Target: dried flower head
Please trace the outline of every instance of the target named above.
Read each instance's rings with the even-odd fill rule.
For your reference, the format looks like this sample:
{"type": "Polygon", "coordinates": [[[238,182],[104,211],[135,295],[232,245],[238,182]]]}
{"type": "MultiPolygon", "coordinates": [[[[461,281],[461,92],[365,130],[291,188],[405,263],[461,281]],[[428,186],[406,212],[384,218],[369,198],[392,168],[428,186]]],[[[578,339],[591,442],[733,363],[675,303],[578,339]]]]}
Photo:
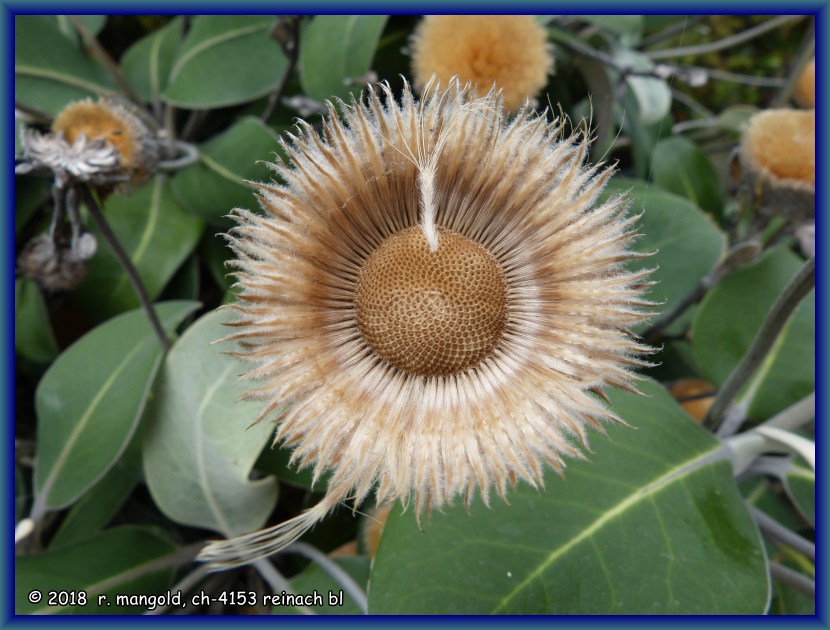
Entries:
{"type": "Polygon", "coordinates": [[[85,231],[71,241],[48,234],[39,235],[27,243],[17,260],[17,272],[23,276],[37,282],[39,286],[50,292],[67,291],[73,289],[81,283],[86,275],[89,262],[97,248],[97,241],[91,233],[85,231]]]}
{"type": "Polygon", "coordinates": [[[740,153],[741,174],[747,188],[752,194],[759,211],[765,214],[782,215],[797,219],[802,219],[814,216],[815,180],[815,110],[805,111],[790,109],[771,109],[758,113],[751,118],[741,140],[740,153]]]}
{"type": "Polygon", "coordinates": [[[795,88],[795,97],[797,101],[804,108],[815,108],[815,58],[813,58],[805,66],[799,78],[795,88]]]}
{"type": "Polygon", "coordinates": [[[119,155],[116,148],[102,140],[90,140],[83,136],[73,143],[69,143],[62,135],[46,134],[24,127],[21,131],[21,146],[23,153],[23,161],[15,167],[16,174],[24,174],[41,168],[54,173],[56,182],[62,186],[71,180],[90,183],[94,185],[105,185],[126,179],[121,175],[119,155]]]}
{"type": "Polygon", "coordinates": [[[458,76],[462,83],[470,82],[481,91],[487,91],[495,84],[497,88],[502,89],[504,106],[511,111],[517,111],[527,99],[532,99],[547,82],[547,77],[553,70],[553,59],[545,30],[532,16],[500,15],[475,16],[471,15],[442,15],[424,17],[411,40],[414,81],[417,88],[422,89],[433,74],[445,84],[454,76],[458,76]]]}
{"type": "Polygon", "coordinates": [[[501,497],[520,478],[541,485],[545,463],[561,472],[565,456],[580,457],[590,427],[601,430],[601,420],[620,421],[601,399],[603,386],[629,387],[645,347],[626,328],[641,321],[649,304],[642,299],[648,271],[632,272],[622,265],[638,254],[629,249],[635,217],[626,216],[626,200],[618,196],[596,207],[596,200],[612,171],[584,165],[589,140],[579,135],[564,138],[563,124],[523,110],[511,122],[503,115],[496,90],[479,99],[455,81],[444,91],[429,83],[419,103],[406,86],[399,105],[384,84],[385,103],[372,88],[365,103],[342,104],[344,124],[331,104],[321,139],[307,123],[299,122],[299,135],[284,147],[294,166],[273,166],[285,185],[259,184],[260,200],[266,216],[239,209],[230,241],[238,256],[239,301],[234,306],[240,357],[251,363],[246,378],[259,382],[246,395],[265,404],[260,420],[281,410],[275,440],[294,449],[292,460],[302,466],[314,466],[315,479],[330,470],[327,494],[318,505],[279,526],[209,546],[201,558],[218,567],[232,566],[285,547],[347,497],[361,503],[374,487],[378,502],[413,500],[417,514],[450,504],[458,494],[469,504],[477,487],[485,504],[493,486],[501,497]]]}
{"type": "Polygon", "coordinates": [[[107,145],[115,148],[118,156],[120,173],[127,176],[131,184],[141,184],[154,171],[159,158],[159,149],[154,135],[138,115],[125,106],[113,100],[102,99],[97,102],[86,100],[68,104],[56,117],[52,125],[52,133],[63,136],[69,145],[74,145],[84,139],[88,142],[102,141],[107,145]]]}

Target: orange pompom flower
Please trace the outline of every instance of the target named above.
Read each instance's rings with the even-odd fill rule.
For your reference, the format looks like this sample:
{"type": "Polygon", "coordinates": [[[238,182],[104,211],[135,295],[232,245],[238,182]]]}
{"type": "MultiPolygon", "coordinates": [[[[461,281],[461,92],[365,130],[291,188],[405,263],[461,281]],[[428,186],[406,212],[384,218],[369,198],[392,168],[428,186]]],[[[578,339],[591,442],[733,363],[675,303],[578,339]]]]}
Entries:
{"type": "Polygon", "coordinates": [[[469,82],[480,91],[487,92],[493,85],[502,90],[504,107],[510,111],[517,111],[527,99],[531,99],[546,85],[548,76],[553,70],[553,58],[545,29],[531,16],[503,15],[474,16],[470,15],[425,16],[411,39],[414,85],[421,91],[433,74],[445,84],[455,75],[464,83],[469,82]]]}
{"type": "Polygon", "coordinates": [[[751,118],[743,135],[740,148],[740,159],[743,175],[758,204],[759,210],[764,213],[789,216],[798,219],[814,217],[815,181],[815,110],[772,109],[758,113],[751,118]]]}
{"type": "Polygon", "coordinates": [[[815,60],[814,58],[807,63],[802,72],[795,87],[795,98],[802,107],[811,108],[815,108],[815,60]]]}

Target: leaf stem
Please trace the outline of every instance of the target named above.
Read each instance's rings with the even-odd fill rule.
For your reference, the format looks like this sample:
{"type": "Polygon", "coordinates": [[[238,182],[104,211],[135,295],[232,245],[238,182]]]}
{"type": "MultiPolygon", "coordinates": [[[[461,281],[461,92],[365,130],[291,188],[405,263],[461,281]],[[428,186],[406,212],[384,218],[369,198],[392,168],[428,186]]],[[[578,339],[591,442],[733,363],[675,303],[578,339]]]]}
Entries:
{"type": "Polygon", "coordinates": [[[698,302],[711,287],[723,277],[739,267],[753,260],[761,251],[760,245],[754,241],[745,241],[734,245],[718,264],[701,280],[699,284],[686,295],[671,309],[665,313],[647,330],[642,335],[647,342],[651,343],[657,339],[665,329],[669,326],[692,305],[698,302]]]}
{"type": "Polygon", "coordinates": [[[31,122],[39,124],[47,125],[51,124],[53,117],[46,112],[35,107],[26,104],[19,101],[15,101],[14,106],[17,111],[31,119],[31,122]]]}
{"type": "Polygon", "coordinates": [[[119,66],[105,49],[101,45],[94,33],[89,29],[77,15],[70,15],[69,18],[77,32],[79,33],[85,44],[92,52],[104,65],[113,77],[116,83],[135,104],[141,106],[143,101],[131,85],[127,82],[123,75],[119,66]]]}
{"type": "Polygon", "coordinates": [[[791,67],[789,76],[785,84],[779,93],[773,100],[770,107],[785,107],[790,99],[805,67],[809,61],[815,54],[815,21],[812,17],[810,24],[798,51],[795,63],[791,67]]]}
{"type": "Polygon", "coordinates": [[[716,431],[734,398],[743,387],[767,355],[789,318],[807,294],[813,289],[815,280],[815,256],[808,260],[791,280],[773,305],[744,356],[723,385],[703,421],[703,425],[711,430],[716,431]]]}
{"type": "Polygon", "coordinates": [[[319,566],[329,574],[333,579],[339,583],[357,605],[363,614],[368,614],[368,603],[366,595],[362,588],[339,566],[326,555],[314,547],[305,543],[299,542],[295,542],[284,550],[283,553],[295,553],[304,556],[319,566]]]}
{"type": "Polygon", "coordinates": [[[803,14],[793,16],[779,16],[736,34],[712,42],[682,47],[643,52],[646,56],[652,59],[663,59],[714,52],[735,46],[760,36],[767,32],[778,28],[787,23],[804,19],[803,14]]]}
{"type": "Polygon", "coordinates": [[[762,533],[766,535],[772,540],[779,544],[787,546],[815,562],[815,544],[792,531],[751,504],[746,504],[746,506],[762,533]]]}
{"type": "Polygon", "coordinates": [[[171,343],[160,321],[140,276],[129,256],[120,244],[116,236],[109,225],[97,201],[89,188],[85,185],[81,190],[82,197],[94,221],[126,273],[138,298],[145,310],[156,334],[161,342],[166,353],[171,349],[171,343]]]}
{"type": "Polygon", "coordinates": [[[683,16],[685,19],[680,20],[657,32],[641,40],[637,46],[640,49],[649,47],[667,40],[681,34],[686,30],[710,16],[702,15],[694,16],[683,16]]]}
{"type": "MultiPolygon", "coordinates": [[[[189,592],[197,584],[209,574],[206,565],[200,565],[172,587],[170,590],[174,593],[178,591],[185,593],[189,592]]],[[[167,611],[172,605],[158,606],[156,608],[145,611],[142,615],[160,615],[167,611]]]]}
{"type": "Polygon", "coordinates": [[[801,591],[808,596],[815,597],[815,582],[806,576],[790,568],[775,562],[769,562],[770,576],[788,585],[801,591]]]}
{"type": "MultiPolygon", "coordinates": [[[[265,558],[261,558],[250,563],[257,570],[270,587],[274,593],[284,592],[294,594],[290,584],[286,578],[274,567],[272,563],[265,558]]],[[[311,609],[305,606],[296,606],[304,615],[316,615],[317,613],[311,609]]]]}
{"type": "Polygon", "coordinates": [[[267,124],[277,107],[283,95],[289,81],[298,61],[299,41],[299,16],[293,16],[276,25],[278,29],[282,24],[288,27],[282,32],[286,37],[285,41],[280,41],[281,46],[288,57],[288,65],[282,78],[277,88],[269,97],[266,107],[261,116],[261,120],[267,124]]]}

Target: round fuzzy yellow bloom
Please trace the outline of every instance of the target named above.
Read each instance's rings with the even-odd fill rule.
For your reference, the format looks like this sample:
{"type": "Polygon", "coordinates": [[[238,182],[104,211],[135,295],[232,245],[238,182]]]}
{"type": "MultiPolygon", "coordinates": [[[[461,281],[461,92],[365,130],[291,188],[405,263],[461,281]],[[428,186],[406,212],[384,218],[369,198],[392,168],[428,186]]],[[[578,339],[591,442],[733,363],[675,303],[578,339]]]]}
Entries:
{"type": "Polygon", "coordinates": [[[798,222],[809,220],[815,215],[815,110],[774,109],[761,112],[752,117],[742,137],[739,154],[740,171],[737,175],[744,189],[750,195],[753,205],[760,214],[771,216],[782,216],[798,222]]]}
{"type": "Polygon", "coordinates": [[[775,109],[764,111],[752,117],[743,137],[742,150],[748,161],[764,174],[778,181],[783,180],[815,187],[815,110],[805,111],[789,109],[775,109]]]}
{"type": "Polygon", "coordinates": [[[815,59],[813,58],[805,67],[795,87],[795,95],[796,99],[801,106],[808,108],[815,108],[815,59]]]}
{"type": "Polygon", "coordinates": [[[630,249],[636,216],[627,216],[624,196],[596,203],[612,171],[584,164],[589,144],[583,136],[564,137],[563,123],[522,111],[509,121],[494,90],[480,99],[454,80],[446,90],[428,84],[419,103],[407,87],[399,105],[385,85],[385,102],[373,88],[366,99],[343,107],[342,121],[333,105],[320,135],[302,121],[299,136],[284,146],[291,163],[273,166],[283,184],[259,184],[263,215],[240,209],[230,242],[237,255],[239,301],[230,307],[240,315],[233,324],[252,385],[246,396],[264,404],[260,420],[278,413],[276,440],[291,448],[296,464],[315,467],[315,480],[330,472],[326,495],[316,506],[277,526],[207,547],[200,557],[218,567],[231,567],[284,548],[345,499],[360,503],[373,491],[379,504],[398,500],[415,504],[416,515],[446,506],[461,496],[468,506],[477,488],[486,504],[493,487],[502,498],[520,478],[538,487],[546,465],[561,472],[567,457],[580,457],[590,428],[602,430],[603,421],[621,421],[603,402],[605,386],[631,388],[632,369],[646,364],[637,356],[649,350],[627,329],[645,319],[650,303],[642,299],[649,271],[630,271],[625,263],[642,255],[630,249]]]}
{"type": "Polygon", "coordinates": [[[411,40],[414,81],[420,91],[433,74],[445,85],[452,76],[457,76],[463,84],[469,82],[480,91],[487,92],[493,85],[502,90],[504,107],[515,112],[528,98],[532,99],[547,82],[547,77],[553,70],[553,60],[545,29],[531,16],[516,16],[494,15],[486,16],[426,16],[416,30],[411,40]]]}

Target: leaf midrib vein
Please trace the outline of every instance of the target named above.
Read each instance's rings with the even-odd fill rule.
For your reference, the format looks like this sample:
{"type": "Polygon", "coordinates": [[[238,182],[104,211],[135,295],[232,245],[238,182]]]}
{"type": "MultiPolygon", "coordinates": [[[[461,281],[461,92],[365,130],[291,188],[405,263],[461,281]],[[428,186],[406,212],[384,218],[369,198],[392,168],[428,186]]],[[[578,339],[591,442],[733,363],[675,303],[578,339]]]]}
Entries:
{"type": "Polygon", "coordinates": [[[507,603],[529,584],[536,579],[551,565],[571,549],[593,535],[608,523],[638,503],[650,497],[678,479],[678,472],[691,467],[698,462],[704,461],[719,449],[715,447],[690,459],[667,471],[655,480],[624,499],[605,512],[577,535],[551,552],[543,562],[512,590],[505,595],[493,609],[491,613],[496,614],[505,607],[507,603]]]}

